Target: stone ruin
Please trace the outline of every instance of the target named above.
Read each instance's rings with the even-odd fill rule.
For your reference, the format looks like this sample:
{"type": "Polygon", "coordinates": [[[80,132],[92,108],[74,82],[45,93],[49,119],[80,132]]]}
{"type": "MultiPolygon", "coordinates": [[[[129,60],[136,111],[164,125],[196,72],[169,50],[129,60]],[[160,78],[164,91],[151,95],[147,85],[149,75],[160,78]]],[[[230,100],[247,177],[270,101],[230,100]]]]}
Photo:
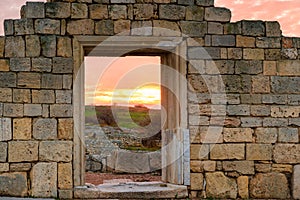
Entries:
{"type": "MultiPolygon", "coordinates": [[[[0,38],[0,196],[30,197],[82,198],[75,188],[84,184],[84,165],[80,162],[85,152],[80,144],[79,131],[80,112],[78,111],[81,94],[76,79],[80,73],[81,57],[91,52],[89,40],[102,41],[111,36],[121,35],[134,42],[136,37],[141,37],[149,42],[151,49],[153,41],[170,41],[180,38],[181,44],[185,45],[186,62],[182,63],[179,69],[184,71],[190,85],[189,90],[185,92],[187,104],[187,127],[190,132],[190,159],[185,159],[190,168],[189,174],[188,194],[189,198],[213,198],[300,199],[300,146],[299,142],[300,110],[300,38],[282,37],[279,23],[267,21],[248,21],[230,22],[232,12],[225,8],[214,7],[214,0],[54,0],[50,2],[28,2],[21,10],[21,19],[5,20],[5,36],[0,38]],[[211,94],[218,89],[218,84],[206,84],[208,79],[218,81],[221,76],[227,97],[224,123],[216,113],[221,107],[211,99],[211,94]],[[214,130],[222,126],[222,134],[217,139],[214,130]],[[191,94],[191,90],[196,94],[196,98],[191,94]],[[213,65],[219,70],[214,70],[213,65]]],[[[107,53],[112,53],[107,45],[107,53]]]]}

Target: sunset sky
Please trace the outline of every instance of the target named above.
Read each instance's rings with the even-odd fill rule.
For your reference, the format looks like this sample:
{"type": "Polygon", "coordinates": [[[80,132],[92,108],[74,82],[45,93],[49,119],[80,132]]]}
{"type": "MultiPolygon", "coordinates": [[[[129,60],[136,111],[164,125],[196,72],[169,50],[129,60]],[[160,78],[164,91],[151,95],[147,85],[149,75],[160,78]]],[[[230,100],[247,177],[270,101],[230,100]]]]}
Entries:
{"type": "MultiPolygon", "coordinates": [[[[159,79],[160,79],[158,63],[160,57],[144,58],[132,58],[129,60],[117,60],[109,58],[98,60],[86,60],[87,71],[86,88],[86,104],[107,104],[115,103],[126,104],[128,100],[130,105],[143,104],[149,106],[159,104],[159,79]],[[97,98],[90,98],[95,95],[97,98]],[[111,91],[115,88],[114,92],[111,91]]],[[[300,0],[215,0],[215,6],[220,7],[228,7],[232,12],[232,22],[238,21],[244,19],[254,20],[256,19],[270,21],[279,21],[284,36],[300,36],[300,0]]],[[[0,0],[0,7],[2,11],[0,14],[0,23],[2,24],[4,19],[16,19],[20,18],[20,12],[21,6],[25,4],[26,0],[0,0]]],[[[0,35],[3,35],[3,25],[0,28],[0,35]]],[[[43,0],[29,0],[32,1],[37,1],[41,2],[43,0]]]]}

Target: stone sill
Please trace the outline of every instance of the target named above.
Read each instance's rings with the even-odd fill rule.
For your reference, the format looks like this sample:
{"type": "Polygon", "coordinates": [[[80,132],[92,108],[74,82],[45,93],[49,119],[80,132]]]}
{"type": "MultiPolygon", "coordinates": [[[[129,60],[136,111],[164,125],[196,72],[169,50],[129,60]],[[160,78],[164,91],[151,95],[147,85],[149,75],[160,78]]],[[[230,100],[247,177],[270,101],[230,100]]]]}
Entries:
{"type": "Polygon", "coordinates": [[[114,199],[112,198],[121,199],[148,199],[152,198],[156,199],[165,198],[184,198],[188,197],[188,191],[186,186],[168,184],[161,182],[126,182],[128,183],[110,184],[102,184],[98,186],[92,187],[84,186],[76,187],[74,190],[74,198],[83,199],[100,199],[98,198],[107,199],[114,199]]]}

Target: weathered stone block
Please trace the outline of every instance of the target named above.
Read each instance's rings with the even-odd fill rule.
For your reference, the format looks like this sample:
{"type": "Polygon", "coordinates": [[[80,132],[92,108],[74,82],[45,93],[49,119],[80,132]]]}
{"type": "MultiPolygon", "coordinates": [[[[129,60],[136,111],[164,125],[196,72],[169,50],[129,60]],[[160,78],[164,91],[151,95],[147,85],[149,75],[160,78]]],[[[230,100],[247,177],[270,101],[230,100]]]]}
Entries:
{"type": "Polygon", "coordinates": [[[39,36],[35,35],[29,35],[25,37],[26,41],[26,56],[29,57],[36,57],[40,56],[41,49],[39,36]]]}
{"type": "Polygon", "coordinates": [[[300,116],[300,106],[272,106],[271,109],[271,116],[275,118],[289,117],[296,118],[300,116]]]}
{"type": "Polygon", "coordinates": [[[16,72],[23,71],[30,71],[31,67],[31,62],[30,58],[11,58],[10,61],[10,70],[13,71],[18,71],[16,72]]]}
{"type": "Polygon", "coordinates": [[[154,6],[150,4],[135,4],[133,9],[134,19],[137,20],[144,20],[151,19],[153,16],[154,10],[154,6]]]}
{"type": "Polygon", "coordinates": [[[243,20],[242,23],[242,33],[243,35],[254,36],[264,36],[265,34],[265,23],[262,21],[249,21],[243,20]]]}
{"type": "Polygon", "coordinates": [[[88,6],[86,4],[78,3],[72,3],[71,8],[71,18],[76,19],[81,19],[88,18],[88,6]]]}
{"type": "Polygon", "coordinates": [[[283,58],[290,59],[294,60],[297,59],[299,54],[298,55],[298,50],[295,48],[289,48],[287,49],[281,49],[281,54],[283,58]]]}
{"type": "Polygon", "coordinates": [[[15,196],[24,197],[28,195],[27,175],[25,172],[18,172],[14,173],[5,173],[0,175],[0,183],[1,181],[0,188],[0,196],[15,196]]]}
{"type": "Polygon", "coordinates": [[[191,186],[191,190],[203,190],[203,179],[204,181],[203,174],[201,173],[191,173],[190,176],[191,186]]]}
{"type": "Polygon", "coordinates": [[[23,105],[21,104],[4,104],[3,112],[3,116],[10,117],[23,117],[23,105]]]}
{"type": "Polygon", "coordinates": [[[35,20],[35,32],[39,34],[60,34],[60,22],[59,20],[49,19],[39,19],[35,20]]]}
{"type": "Polygon", "coordinates": [[[38,197],[45,197],[43,198],[50,197],[57,197],[57,163],[36,163],[38,164],[34,165],[30,174],[30,178],[32,183],[31,187],[32,191],[31,191],[33,196],[38,197]]]}
{"type": "Polygon", "coordinates": [[[41,43],[42,51],[42,55],[46,57],[52,57],[56,56],[56,36],[54,35],[49,36],[51,35],[47,36],[41,36],[41,43]]]}
{"type": "Polygon", "coordinates": [[[39,154],[39,160],[41,161],[45,161],[64,162],[68,162],[72,161],[72,157],[73,151],[72,152],[73,142],[71,141],[42,141],[41,143],[40,141],[39,154]]]}
{"type": "Polygon", "coordinates": [[[281,31],[279,22],[275,21],[269,21],[265,22],[266,24],[266,36],[269,37],[278,37],[282,36],[282,31],[281,31]]]}
{"type": "Polygon", "coordinates": [[[251,87],[251,77],[248,75],[240,75],[242,76],[236,75],[223,75],[222,78],[224,82],[223,83],[225,84],[225,88],[226,92],[231,93],[250,93],[251,87]]]}
{"type": "Polygon", "coordinates": [[[228,105],[227,108],[227,113],[229,116],[232,115],[245,116],[249,116],[250,114],[250,106],[248,105],[228,105]]]}
{"type": "Polygon", "coordinates": [[[254,168],[254,162],[252,161],[223,161],[223,170],[228,171],[235,171],[241,174],[252,175],[255,173],[254,168]]]}
{"type": "Polygon", "coordinates": [[[31,70],[33,71],[40,72],[51,72],[52,66],[52,59],[48,58],[44,58],[40,57],[41,58],[32,58],[32,66],[31,70]]]}
{"type": "Polygon", "coordinates": [[[45,18],[45,12],[44,3],[42,2],[26,2],[25,11],[25,18],[45,18]]]}
{"type": "Polygon", "coordinates": [[[77,20],[69,21],[67,24],[67,32],[72,35],[90,35],[94,34],[94,21],[90,19],[80,19],[82,20],[77,20]]]}
{"type": "Polygon", "coordinates": [[[57,44],[57,56],[64,57],[72,57],[72,43],[71,45],[72,41],[71,38],[67,37],[58,37],[57,44]]]}
{"type": "Polygon", "coordinates": [[[264,60],[264,49],[252,49],[246,48],[244,49],[243,50],[243,58],[247,60],[264,60]]]}
{"type": "Polygon", "coordinates": [[[117,155],[116,164],[116,169],[114,169],[118,172],[137,173],[145,173],[150,172],[149,162],[149,158],[147,154],[136,153],[132,152],[124,151],[118,151],[117,155]]]}
{"type": "Polygon", "coordinates": [[[230,22],[231,16],[231,12],[230,10],[226,8],[216,7],[208,7],[210,8],[205,8],[205,14],[204,19],[207,21],[227,22],[230,22]]]}
{"type": "Polygon", "coordinates": [[[190,162],[191,172],[195,172],[197,173],[206,171],[204,172],[212,172],[216,171],[216,161],[192,161],[190,162]]]}
{"type": "Polygon", "coordinates": [[[48,89],[62,89],[63,83],[63,78],[62,80],[63,76],[62,75],[48,74],[43,74],[42,77],[42,81],[41,88],[48,89]]]}
{"type": "Polygon", "coordinates": [[[96,22],[95,27],[95,34],[104,35],[113,35],[114,33],[114,22],[111,20],[102,20],[98,22],[96,22]]]}
{"type": "Polygon", "coordinates": [[[169,21],[163,20],[154,20],[153,23],[154,28],[153,31],[153,35],[156,36],[179,36],[181,35],[179,27],[177,23],[169,21]]]}
{"type": "Polygon", "coordinates": [[[32,102],[35,103],[55,103],[55,98],[54,91],[52,90],[32,90],[32,102]]]}
{"type": "Polygon", "coordinates": [[[5,57],[25,57],[25,42],[22,36],[17,36],[15,37],[6,37],[5,46],[5,57]]]}
{"type": "Polygon", "coordinates": [[[300,82],[300,77],[285,77],[273,76],[275,77],[271,77],[271,82],[272,90],[274,93],[281,94],[292,93],[296,94],[300,93],[300,86],[299,88],[300,82]]]}
{"type": "Polygon", "coordinates": [[[242,48],[228,48],[228,59],[242,59],[243,51],[242,53],[242,48]]]}
{"type": "Polygon", "coordinates": [[[290,164],[294,164],[299,163],[300,155],[300,145],[298,144],[276,144],[274,150],[274,159],[276,163],[290,164]]]}
{"type": "Polygon", "coordinates": [[[293,198],[296,199],[300,199],[300,165],[298,165],[294,166],[292,181],[292,188],[293,198]]]}
{"type": "Polygon", "coordinates": [[[235,180],[227,177],[222,173],[224,172],[217,172],[213,173],[206,173],[206,183],[207,181],[206,189],[206,193],[207,197],[220,198],[231,198],[235,199],[237,196],[237,185],[235,180]]]}
{"type": "Polygon", "coordinates": [[[31,118],[18,118],[13,120],[13,139],[16,140],[31,140],[32,122],[31,118]]]}
{"type": "Polygon", "coordinates": [[[56,57],[54,58],[53,59],[53,67],[52,72],[55,73],[72,73],[73,71],[73,58],[66,58],[56,57]]]}
{"type": "Polygon", "coordinates": [[[45,5],[45,9],[46,17],[53,18],[67,18],[71,16],[71,7],[70,3],[58,2],[52,2],[50,3],[46,3],[45,5]]]}
{"type": "Polygon", "coordinates": [[[239,35],[237,35],[236,38],[236,43],[237,47],[255,47],[255,37],[250,37],[239,35]]]}
{"type": "Polygon", "coordinates": [[[212,38],[212,45],[215,46],[225,46],[229,47],[231,46],[235,46],[235,36],[231,35],[213,35],[212,38]]]}
{"type": "Polygon", "coordinates": [[[57,90],[56,93],[56,103],[72,103],[72,99],[73,91],[69,90],[57,90]]]}
{"type": "Polygon", "coordinates": [[[298,128],[279,128],[278,136],[278,140],[279,142],[294,143],[298,143],[299,141],[299,133],[298,128]]]}
{"type": "Polygon", "coordinates": [[[258,128],[255,130],[256,142],[259,143],[266,143],[264,144],[276,143],[277,139],[277,129],[275,128],[258,128]]]}
{"type": "Polygon", "coordinates": [[[207,32],[207,23],[205,22],[197,22],[181,21],[180,24],[181,29],[183,34],[184,34],[190,37],[203,37],[207,32]]]}
{"type": "Polygon", "coordinates": [[[129,20],[116,20],[118,21],[114,21],[114,32],[115,34],[128,35],[130,34],[131,21],[129,20]]]}
{"type": "Polygon", "coordinates": [[[223,34],[223,30],[224,28],[222,23],[212,22],[208,22],[208,33],[211,34],[223,34]]]}
{"type": "Polygon", "coordinates": [[[11,163],[9,167],[10,167],[10,171],[15,172],[26,172],[31,170],[31,163],[11,163]]]}
{"type": "Polygon", "coordinates": [[[72,189],[73,187],[73,178],[72,174],[73,174],[72,164],[70,163],[59,163],[58,166],[58,188],[61,189],[72,189]]]}
{"type": "Polygon", "coordinates": [[[22,35],[33,34],[34,32],[33,24],[33,20],[31,19],[17,19],[19,20],[14,20],[14,27],[15,35],[22,35]]]}
{"type": "Polygon", "coordinates": [[[133,35],[148,36],[152,35],[152,29],[153,31],[152,25],[152,21],[133,21],[131,27],[131,35],[133,35]]]}
{"type": "Polygon", "coordinates": [[[10,171],[9,163],[0,163],[0,171],[1,173],[10,171]]]}
{"type": "Polygon", "coordinates": [[[264,61],[263,64],[263,74],[267,76],[276,76],[277,74],[277,62],[275,61],[264,61]]]}
{"type": "Polygon", "coordinates": [[[224,137],[224,141],[227,142],[252,142],[252,138],[253,130],[250,128],[224,128],[223,131],[224,137]]]}
{"type": "Polygon", "coordinates": [[[10,66],[9,61],[10,60],[4,59],[0,59],[0,71],[2,72],[7,71],[5,72],[9,71],[10,66]]]}
{"type": "MultiPolygon", "coordinates": [[[[5,43],[5,37],[1,36],[0,37],[0,56],[1,58],[4,57],[5,43]]],[[[0,68],[1,70],[1,66],[0,68]]]]}
{"type": "Polygon", "coordinates": [[[284,174],[276,173],[269,173],[265,174],[259,173],[254,178],[250,180],[250,197],[253,198],[264,198],[268,199],[269,198],[290,199],[290,194],[289,196],[290,191],[288,186],[288,182],[286,177],[284,174]]]}
{"type": "Polygon", "coordinates": [[[272,160],[272,151],[273,149],[271,144],[247,144],[246,147],[246,159],[249,160],[272,160]]]}
{"type": "MultiPolygon", "coordinates": [[[[215,74],[217,75],[222,74],[234,74],[234,61],[226,60],[221,60],[211,61],[207,60],[205,63],[205,73],[210,75],[215,74]]],[[[203,74],[202,73],[203,64],[201,64],[202,61],[200,60],[196,62],[192,62],[193,66],[194,66],[198,69],[194,72],[203,74]],[[199,62],[201,62],[200,63],[196,63],[199,62]]],[[[191,60],[190,63],[191,65],[191,60]]]]}
{"type": "Polygon", "coordinates": [[[267,104],[286,104],[287,102],[287,95],[266,95],[268,94],[262,96],[262,103],[267,104]]]}
{"type": "Polygon", "coordinates": [[[276,164],[272,164],[272,172],[285,173],[292,173],[293,171],[293,167],[292,165],[276,164]]]}
{"type": "Polygon", "coordinates": [[[0,141],[8,141],[12,139],[12,120],[9,118],[0,118],[0,128],[1,126],[0,133],[0,141]]]}
{"type": "Polygon", "coordinates": [[[240,197],[244,199],[248,199],[249,197],[248,184],[249,186],[249,178],[246,176],[240,176],[240,178],[239,176],[237,180],[238,188],[238,193],[240,197]]]}
{"type": "Polygon", "coordinates": [[[90,15],[89,13],[91,19],[107,19],[108,17],[108,9],[107,5],[95,4],[91,5],[89,5],[89,11],[90,15]]]}
{"type": "Polygon", "coordinates": [[[300,105],[300,95],[288,95],[288,104],[291,105],[296,105],[294,106],[299,105],[300,105]]]}
{"type": "Polygon", "coordinates": [[[8,150],[7,145],[8,147],[7,143],[1,142],[0,143],[0,151],[1,149],[0,154],[0,162],[6,162],[7,160],[7,150],[8,152],[7,148],[8,150]]]}
{"type": "Polygon", "coordinates": [[[58,190],[58,195],[60,199],[73,199],[73,190],[58,190]]]}
{"type": "Polygon", "coordinates": [[[255,168],[256,172],[260,172],[265,173],[271,172],[272,168],[271,169],[271,164],[255,164],[255,168]]]}
{"type": "Polygon", "coordinates": [[[197,6],[190,6],[186,7],[186,17],[185,15],[186,20],[197,21],[203,21],[204,17],[204,8],[197,6]]]}
{"type": "Polygon", "coordinates": [[[271,110],[270,106],[264,105],[254,105],[252,106],[251,107],[251,115],[254,116],[270,116],[271,114],[271,110]]]}
{"type": "Polygon", "coordinates": [[[36,141],[12,141],[8,143],[8,161],[11,162],[28,162],[37,161],[38,159],[38,149],[39,143],[36,141]]]}
{"type": "Polygon", "coordinates": [[[41,116],[42,114],[42,105],[40,104],[25,104],[24,107],[24,116],[28,116],[33,117],[41,116]]]}
{"type": "Polygon", "coordinates": [[[109,9],[109,14],[110,18],[114,20],[117,19],[127,19],[127,9],[126,5],[111,5],[107,8],[109,9]]]}
{"type": "Polygon", "coordinates": [[[271,37],[273,38],[265,37],[260,37],[256,38],[256,47],[259,48],[281,48],[281,38],[279,37],[271,37]]]}
{"type": "Polygon", "coordinates": [[[270,78],[267,76],[255,76],[253,77],[252,78],[252,92],[255,93],[270,93],[271,89],[270,84],[270,78]]]}
{"type": "Polygon", "coordinates": [[[245,144],[217,144],[211,146],[210,158],[213,160],[222,160],[235,159],[240,160],[245,158],[245,144]]]}
{"type": "Polygon", "coordinates": [[[53,139],[57,139],[57,120],[55,119],[40,118],[38,119],[34,119],[33,124],[33,136],[35,139],[42,140],[53,139]]]}
{"type": "Polygon", "coordinates": [[[160,19],[175,20],[183,20],[185,17],[185,8],[184,6],[176,5],[160,5],[159,8],[159,17],[160,19]]]}
{"type": "Polygon", "coordinates": [[[12,102],[12,95],[13,97],[12,93],[12,89],[8,88],[0,88],[0,101],[3,102],[12,102]]]}
{"type": "Polygon", "coordinates": [[[263,69],[262,61],[254,60],[248,61],[243,60],[239,61],[236,61],[235,64],[235,70],[236,74],[252,74],[254,75],[262,73],[263,69]]]}
{"type": "Polygon", "coordinates": [[[278,75],[281,76],[300,76],[300,68],[299,70],[300,61],[298,60],[280,60],[282,61],[278,61],[277,72],[278,75]]]}
{"type": "Polygon", "coordinates": [[[281,50],[279,49],[265,49],[265,56],[266,60],[280,60],[281,58],[281,50]]]}
{"type": "Polygon", "coordinates": [[[209,149],[209,145],[191,145],[191,160],[197,160],[208,159],[209,149]]]}
{"type": "Polygon", "coordinates": [[[72,89],[73,80],[73,76],[71,75],[63,75],[63,89],[72,89]]]}
{"type": "Polygon", "coordinates": [[[73,108],[71,104],[55,104],[50,106],[50,116],[53,117],[72,117],[73,115],[73,108]]]}
{"type": "Polygon", "coordinates": [[[18,86],[24,88],[40,88],[41,86],[41,74],[37,73],[21,72],[22,73],[18,73],[18,86]]]}
{"type": "Polygon", "coordinates": [[[264,118],[263,121],[263,126],[266,127],[283,127],[288,126],[288,119],[280,118],[264,118]]]}
{"type": "Polygon", "coordinates": [[[4,20],[4,32],[6,36],[10,36],[14,35],[14,21],[11,19],[6,19],[8,20],[4,20]]]}

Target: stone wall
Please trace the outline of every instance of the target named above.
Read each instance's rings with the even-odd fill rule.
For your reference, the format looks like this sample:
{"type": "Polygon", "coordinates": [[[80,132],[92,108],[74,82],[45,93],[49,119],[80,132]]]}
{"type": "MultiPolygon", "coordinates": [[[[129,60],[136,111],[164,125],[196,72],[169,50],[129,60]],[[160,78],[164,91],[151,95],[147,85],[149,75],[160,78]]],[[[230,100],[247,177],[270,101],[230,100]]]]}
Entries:
{"type": "Polygon", "coordinates": [[[277,22],[245,21],[230,23],[231,12],[227,9],[214,7],[213,0],[57,0],[46,3],[29,2],[21,9],[22,19],[5,21],[5,36],[0,38],[0,184],[0,196],[24,196],[72,198],[74,185],[73,168],[73,149],[76,145],[73,141],[73,104],[74,59],[76,48],[74,35],[112,36],[120,33],[135,36],[183,36],[188,47],[186,54],[188,59],[188,79],[191,84],[190,90],[196,91],[197,98],[188,93],[189,128],[191,135],[191,176],[190,197],[240,198],[289,198],[300,199],[300,146],[299,142],[300,108],[300,38],[288,38],[281,35],[280,26],[277,22]],[[223,81],[227,98],[225,110],[226,118],[224,122],[214,111],[221,109],[211,101],[211,87],[218,91],[218,84],[207,85],[205,80],[223,81]],[[212,127],[224,127],[220,137],[216,138],[212,127]],[[159,29],[133,29],[143,27],[166,28],[170,31],[159,29]],[[209,57],[201,55],[204,50],[208,51],[209,57]],[[211,65],[216,65],[219,72],[213,71],[211,65]]]}

